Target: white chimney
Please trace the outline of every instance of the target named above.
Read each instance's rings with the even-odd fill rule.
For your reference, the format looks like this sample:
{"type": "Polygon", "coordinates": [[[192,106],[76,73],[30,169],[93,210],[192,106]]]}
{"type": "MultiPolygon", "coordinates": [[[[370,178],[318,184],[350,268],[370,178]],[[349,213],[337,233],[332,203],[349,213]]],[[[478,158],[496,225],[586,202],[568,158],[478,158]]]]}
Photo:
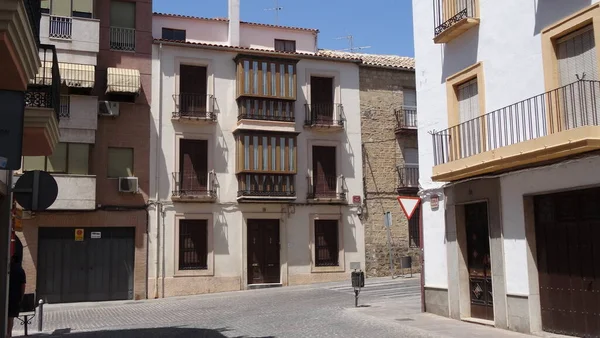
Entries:
{"type": "Polygon", "coordinates": [[[240,46],[240,0],[229,0],[228,11],[229,26],[228,33],[228,42],[229,46],[240,46]]]}

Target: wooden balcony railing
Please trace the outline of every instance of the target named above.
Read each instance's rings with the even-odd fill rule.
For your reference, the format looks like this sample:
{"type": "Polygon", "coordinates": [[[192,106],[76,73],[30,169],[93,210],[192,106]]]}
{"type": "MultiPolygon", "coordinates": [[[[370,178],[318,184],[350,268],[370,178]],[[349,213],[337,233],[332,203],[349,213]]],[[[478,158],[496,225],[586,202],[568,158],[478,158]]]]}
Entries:
{"type": "Polygon", "coordinates": [[[295,179],[295,175],[291,174],[267,174],[243,173],[238,175],[238,198],[260,198],[264,199],[275,198],[296,198],[295,179]]]}

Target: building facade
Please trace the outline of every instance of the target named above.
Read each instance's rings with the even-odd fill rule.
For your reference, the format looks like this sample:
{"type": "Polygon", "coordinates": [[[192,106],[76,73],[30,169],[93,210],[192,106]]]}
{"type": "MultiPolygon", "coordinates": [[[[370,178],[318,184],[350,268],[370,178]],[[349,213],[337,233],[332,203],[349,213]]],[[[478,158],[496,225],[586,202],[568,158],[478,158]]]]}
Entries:
{"type": "Polygon", "coordinates": [[[362,200],[361,146],[358,60],[320,55],[316,48],[317,30],[239,22],[239,0],[230,0],[229,19],[207,19],[155,13],[153,24],[153,113],[151,166],[151,196],[155,201],[150,213],[149,284],[150,298],[236,290],[273,285],[290,285],[348,279],[352,263],[359,263],[364,270],[364,232],[357,205],[351,204],[354,196],[362,200]]]}
{"type": "Polygon", "coordinates": [[[48,303],[133,299],[146,298],[146,256],[147,203],[149,190],[149,145],[151,84],[151,1],[44,0],[41,4],[42,14],[40,30],[42,43],[55,44],[60,76],[59,138],[52,154],[24,154],[21,171],[44,170],[51,173],[58,185],[58,198],[46,212],[23,212],[18,236],[24,247],[24,268],[28,277],[27,292],[34,292],[48,303]]]}
{"type": "Polygon", "coordinates": [[[503,1],[415,1],[413,5],[419,108],[419,150],[421,195],[423,199],[424,279],[424,300],[426,311],[457,319],[482,321],[509,330],[535,333],[544,331],[579,336],[600,336],[599,280],[600,252],[594,239],[598,238],[600,178],[596,173],[600,112],[598,105],[599,58],[595,44],[600,36],[599,18],[600,5],[597,1],[539,2],[503,1]]]}

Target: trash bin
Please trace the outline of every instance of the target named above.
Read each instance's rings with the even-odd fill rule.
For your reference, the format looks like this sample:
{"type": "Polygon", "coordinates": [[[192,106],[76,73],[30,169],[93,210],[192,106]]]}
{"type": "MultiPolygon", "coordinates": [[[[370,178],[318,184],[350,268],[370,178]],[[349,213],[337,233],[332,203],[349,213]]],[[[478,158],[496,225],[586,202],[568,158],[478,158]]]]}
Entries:
{"type": "Polygon", "coordinates": [[[401,257],[401,270],[404,276],[404,269],[410,269],[410,275],[412,278],[412,257],[410,256],[403,256],[405,257],[401,257]]]}

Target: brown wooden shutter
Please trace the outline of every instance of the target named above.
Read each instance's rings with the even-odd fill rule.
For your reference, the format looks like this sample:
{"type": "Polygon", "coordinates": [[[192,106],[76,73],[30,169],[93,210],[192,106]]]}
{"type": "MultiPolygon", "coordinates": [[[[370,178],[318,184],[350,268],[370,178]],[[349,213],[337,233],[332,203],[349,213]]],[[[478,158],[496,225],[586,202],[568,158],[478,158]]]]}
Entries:
{"type": "Polygon", "coordinates": [[[315,122],[329,124],[333,121],[334,103],[334,99],[333,78],[317,77],[312,76],[311,79],[311,109],[312,115],[311,117],[315,122]]]}
{"type": "Polygon", "coordinates": [[[337,266],[339,262],[338,233],[338,220],[315,220],[315,266],[337,266]]]}
{"type": "Polygon", "coordinates": [[[180,80],[179,95],[180,111],[183,113],[197,113],[206,112],[207,102],[207,68],[205,67],[185,65],[180,65],[180,80]]]}
{"type": "Polygon", "coordinates": [[[202,270],[208,268],[208,229],[207,220],[179,220],[179,270],[202,270]]]}
{"type": "Polygon", "coordinates": [[[207,184],[208,166],[207,162],[208,144],[208,140],[188,140],[182,139],[180,142],[180,171],[179,175],[180,189],[182,193],[189,192],[201,192],[207,190],[207,184]]]}
{"type": "Polygon", "coordinates": [[[315,197],[336,197],[336,192],[337,175],[336,166],[336,147],[313,146],[313,186],[315,197]]]}

